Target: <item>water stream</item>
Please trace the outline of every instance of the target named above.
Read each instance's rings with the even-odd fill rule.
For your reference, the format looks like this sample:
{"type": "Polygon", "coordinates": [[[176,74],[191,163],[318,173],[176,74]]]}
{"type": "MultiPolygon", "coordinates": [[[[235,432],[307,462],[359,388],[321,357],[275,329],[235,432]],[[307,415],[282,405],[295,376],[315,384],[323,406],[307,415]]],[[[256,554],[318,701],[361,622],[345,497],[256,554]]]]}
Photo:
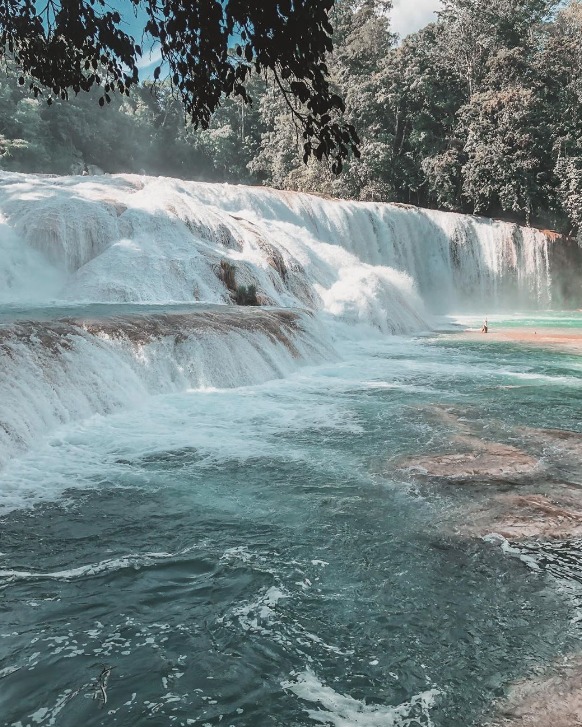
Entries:
{"type": "Polygon", "coordinates": [[[582,486],[580,458],[563,456],[543,432],[558,429],[581,434],[580,353],[564,348],[464,336],[461,330],[482,320],[440,315],[470,308],[469,295],[454,288],[454,280],[472,261],[480,296],[503,290],[532,304],[526,313],[490,317],[491,328],[582,331],[582,313],[540,313],[552,297],[546,242],[536,233],[488,223],[433,213],[342,203],[235,187],[226,195],[210,185],[150,181],[149,197],[161,206],[153,236],[135,234],[141,207],[121,209],[120,198],[143,193],[135,178],[68,181],[5,175],[0,206],[10,231],[11,264],[5,264],[0,335],[0,723],[15,727],[76,727],[160,725],[458,727],[481,724],[511,682],[579,648],[576,544],[516,543],[470,531],[479,508],[517,488],[543,494],[549,481],[582,486]],[[541,464],[526,482],[426,478],[410,465],[413,460],[458,450],[461,442],[478,439],[524,452],[541,464]],[[225,304],[229,294],[213,267],[228,254],[244,280],[258,283],[272,307],[242,310],[225,304]],[[445,262],[409,261],[404,231],[445,262]],[[250,223],[263,226],[273,250],[254,243],[250,223]],[[506,249],[519,238],[523,260],[512,269],[506,249]],[[57,233],[43,237],[39,220],[51,212],[57,233]],[[104,224],[118,225],[129,209],[123,238],[104,224]],[[93,214],[95,234],[85,232],[93,214]]]}

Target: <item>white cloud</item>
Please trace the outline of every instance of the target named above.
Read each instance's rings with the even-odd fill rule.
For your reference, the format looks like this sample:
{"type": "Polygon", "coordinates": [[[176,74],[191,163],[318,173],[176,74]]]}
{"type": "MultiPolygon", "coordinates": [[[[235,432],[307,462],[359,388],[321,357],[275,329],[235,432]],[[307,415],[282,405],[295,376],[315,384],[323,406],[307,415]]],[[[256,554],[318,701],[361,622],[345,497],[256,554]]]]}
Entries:
{"type": "Polygon", "coordinates": [[[157,65],[162,58],[161,51],[159,46],[153,46],[149,51],[144,48],[144,53],[140,60],[138,61],[137,66],[139,70],[147,69],[155,64],[157,65]]]}
{"type": "Polygon", "coordinates": [[[401,39],[409,34],[418,30],[436,19],[435,12],[440,9],[441,5],[440,0],[394,0],[393,7],[391,14],[391,22],[392,30],[400,35],[401,39]]]}

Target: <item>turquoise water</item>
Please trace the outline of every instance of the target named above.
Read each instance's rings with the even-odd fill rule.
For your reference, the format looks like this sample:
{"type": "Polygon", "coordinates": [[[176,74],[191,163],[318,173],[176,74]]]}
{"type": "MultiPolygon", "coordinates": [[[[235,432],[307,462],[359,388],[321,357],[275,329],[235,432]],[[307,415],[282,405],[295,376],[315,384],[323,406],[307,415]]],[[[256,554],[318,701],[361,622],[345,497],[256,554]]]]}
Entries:
{"type": "MultiPolygon", "coordinates": [[[[485,481],[473,487],[422,481],[397,466],[400,459],[450,450],[455,425],[437,416],[443,406],[483,436],[521,447],[523,428],[558,428],[582,432],[581,360],[576,354],[499,342],[494,345],[449,333],[418,338],[381,338],[343,345],[342,361],[305,369],[282,380],[236,389],[193,390],[150,398],[134,409],[65,425],[0,475],[0,492],[28,492],[31,508],[9,511],[0,522],[0,712],[6,725],[237,725],[388,725],[460,727],[478,723],[515,678],[580,646],[571,603],[545,568],[536,571],[489,542],[457,534],[463,507],[491,497],[485,481]],[[112,668],[105,688],[106,704],[97,682],[104,666],[112,668]]],[[[536,317],[535,325],[582,327],[581,314],[536,317]]],[[[582,467],[559,471],[552,474],[582,484],[582,467]]],[[[525,319],[496,320],[496,324],[523,325],[525,319]]]]}
{"type": "MultiPolygon", "coordinates": [[[[582,311],[550,311],[542,312],[538,312],[507,314],[500,314],[488,315],[488,319],[493,331],[494,327],[511,328],[532,327],[536,329],[558,328],[562,329],[579,330],[581,326],[582,311]]],[[[483,322],[483,317],[467,316],[450,316],[455,321],[471,327],[480,328],[483,322]]]]}
{"type": "MultiPolygon", "coordinates": [[[[94,318],[102,320],[114,317],[155,315],[161,313],[182,313],[212,311],[224,311],[224,306],[211,304],[195,303],[158,304],[144,303],[73,303],[67,304],[55,303],[55,305],[34,307],[27,305],[12,304],[8,305],[4,304],[0,306],[0,324],[24,321],[51,321],[63,319],[90,319],[94,318]]],[[[246,310],[230,308],[231,315],[244,315],[246,310]]]]}

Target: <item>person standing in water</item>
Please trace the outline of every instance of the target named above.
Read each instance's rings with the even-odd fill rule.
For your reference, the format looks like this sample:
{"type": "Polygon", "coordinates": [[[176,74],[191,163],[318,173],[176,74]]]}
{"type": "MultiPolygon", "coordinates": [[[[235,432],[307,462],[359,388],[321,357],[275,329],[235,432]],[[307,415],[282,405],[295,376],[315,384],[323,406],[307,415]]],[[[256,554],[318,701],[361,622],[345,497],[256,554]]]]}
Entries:
{"type": "Polygon", "coordinates": [[[483,325],[481,329],[481,333],[488,333],[488,322],[487,318],[486,318],[483,325]]]}

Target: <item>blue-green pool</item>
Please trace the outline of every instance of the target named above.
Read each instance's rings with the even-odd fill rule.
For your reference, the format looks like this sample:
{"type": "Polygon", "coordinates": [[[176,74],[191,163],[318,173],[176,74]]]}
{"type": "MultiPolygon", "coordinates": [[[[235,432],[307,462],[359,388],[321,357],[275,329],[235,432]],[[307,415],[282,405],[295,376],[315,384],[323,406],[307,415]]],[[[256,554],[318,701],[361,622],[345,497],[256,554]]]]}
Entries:
{"type": "MultiPolygon", "coordinates": [[[[432,412],[446,406],[480,432],[492,427],[496,441],[518,444],[522,427],[582,431],[581,359],[575,353],[499,342],[493,346],[451,332],[416,338],[378,338],[341,345],[342,361],[305,369],[287,378],[252,387],[190,391],[152,397],[136,408],[65,425],[0,474],[6,513],[0,522],[0,712],[3,724],[15,726],[220,725],[241,727],[331,725],[466,727],[480,722],[513,680],[527,676],[533,667],[579,649],[579,634],[572,622],[572,605],[544,567],[536,571],[488,541],[454,534],[462,503],[488,498],[487,488],[442,488],[395,469],[394,462],[450,447],[451,427],[432,412]],[[29,493],[30,508],[9,510],[13,492],[29,493]]],[[[496,319],[495,324],[582,327],[582,314],[546,315],[534,319],[496,319]]],[[[581,479],[582,465],[568,477],[581,479]]]]}

